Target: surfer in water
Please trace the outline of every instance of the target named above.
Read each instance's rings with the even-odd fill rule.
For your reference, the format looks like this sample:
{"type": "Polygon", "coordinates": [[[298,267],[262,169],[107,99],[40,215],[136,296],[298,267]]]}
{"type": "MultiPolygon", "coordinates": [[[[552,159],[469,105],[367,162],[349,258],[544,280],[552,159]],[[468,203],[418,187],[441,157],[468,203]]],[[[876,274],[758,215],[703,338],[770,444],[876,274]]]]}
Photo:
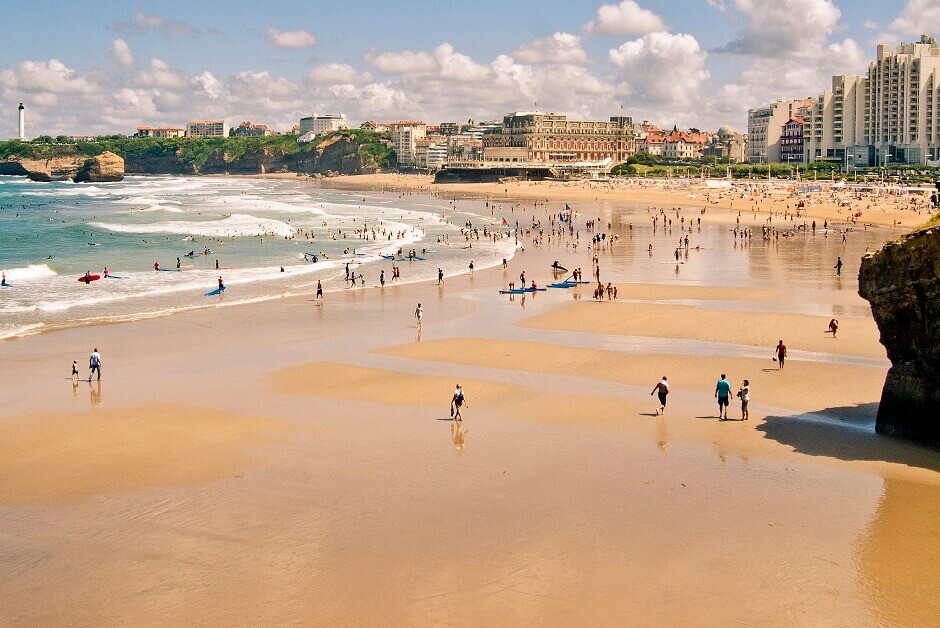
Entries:
{"type": "Polygon", "coordinates": [[[223,280],[221,276],[219,276],[218,279],[218,288],[220,292],[225,290],[225,288],[223,280]]]}
{"type": "Polygon", "coordinates": [[[177,257],[176,264],[176,268],[179,269],[181,268],[181,261],[179,257],[177,257]]]}
{"type": "Polygon", "coordinates": [[[0,281],[0,285],[7,285],[6,276],[5,272],[3,272],[2,275],[2,281],[0,281]]]}
{"type": "Polygon", "coordinates": [[[155,262],[154,265],[154,271],[159,271],[159,262],[155,262]]]}
{"type": "Polygon", "coordinates": [[[90,285],[91,281],[91,276],[90,271],[86,271],[84,278],[84,283],[85,281],[86,285],[90,285]]]}

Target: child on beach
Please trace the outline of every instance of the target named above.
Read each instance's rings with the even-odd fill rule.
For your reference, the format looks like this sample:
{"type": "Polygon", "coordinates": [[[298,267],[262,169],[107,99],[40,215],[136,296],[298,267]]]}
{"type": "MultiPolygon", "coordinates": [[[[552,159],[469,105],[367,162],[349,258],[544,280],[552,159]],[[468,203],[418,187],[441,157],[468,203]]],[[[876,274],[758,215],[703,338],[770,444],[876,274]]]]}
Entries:
{"type": "Polygon", "coordinates": [[[830,320],[828,328],[828,332],[832,334],[833,338],[836,338],[838,328],[839,324],[837,319],[834,318],[830,320]]]}
{"type": "Polygon", "coordinates": [[[749,394],[749,381],[745,379],[742,386],[736,395],[741,399],[742,421],[747,421],[749,418],[748,404],[750,399],[749,394]]]}
{"type": "Polygon", "coordinates": [[[79,378],[79,373],[77,365],[78,364],[77,359],[73,361],[72,366],[72,370],[70,378],[74,380],[75,379],[79,378]]]}

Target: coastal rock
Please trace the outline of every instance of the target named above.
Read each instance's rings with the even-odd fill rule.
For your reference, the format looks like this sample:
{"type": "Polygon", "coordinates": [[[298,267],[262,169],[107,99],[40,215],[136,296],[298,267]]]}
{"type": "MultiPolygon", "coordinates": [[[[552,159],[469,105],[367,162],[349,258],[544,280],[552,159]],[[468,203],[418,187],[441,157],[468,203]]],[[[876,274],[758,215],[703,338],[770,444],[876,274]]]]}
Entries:
{"type": "Polygon", "coordinates": [[[877,432],[940,444],[940,226],[920,230],[888,244],[879,251],[867,254],[862,260],[859,279],[859,294],[869,302],[884,345],[892,365],[887,375],[877,416],[877,432]]]}
{"type": "Polygon", "coordinates": [[[76,182],[113,182],[122,181],[124,177],[124,159],[112,152],[105,152],[100,155],[87,159],[74,175],[73,180],[76,182]]]}

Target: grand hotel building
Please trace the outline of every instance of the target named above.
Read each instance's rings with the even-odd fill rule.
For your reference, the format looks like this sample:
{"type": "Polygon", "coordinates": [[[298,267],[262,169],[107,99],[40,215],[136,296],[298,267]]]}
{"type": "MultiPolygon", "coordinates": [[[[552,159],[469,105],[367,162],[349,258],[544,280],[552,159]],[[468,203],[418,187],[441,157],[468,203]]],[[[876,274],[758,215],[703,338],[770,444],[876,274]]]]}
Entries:
{"type": "Polygon", "coordinates": [[[484,161],[503,163],[532,163],[559,164],[577,162],[601,162],[608,158],[614,163],[623,162],[635,153],[636,134],[631,117],[612,117],[607,121],[584,121],[568,120],[566,116],[552,113],[528,112],[516,112],[505,116],[501,127],[486,133],[483,137],[484,161]]]}

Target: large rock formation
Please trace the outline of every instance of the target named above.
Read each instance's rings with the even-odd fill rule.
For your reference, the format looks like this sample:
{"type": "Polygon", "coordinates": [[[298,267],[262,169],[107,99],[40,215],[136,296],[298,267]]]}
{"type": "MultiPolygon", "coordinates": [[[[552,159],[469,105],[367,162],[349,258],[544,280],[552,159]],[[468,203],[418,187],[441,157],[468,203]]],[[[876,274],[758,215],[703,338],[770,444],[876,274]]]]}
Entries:
{"type": "Polygon", "coordinates": [[[870,302],[873,314],[892,365],[887,376],[875,426],[879,432],[940,444],[940,227],[932,227],[915,232],[863,258],[859,276],[860,295],[870,302]]]}
{"type": "Polygon", "coordinates": [[[104,153],[86,160],[74,175],[73,179],[76,183],[83,182],[112,182],[124,180],[124,159],[112,152],[104,152],[104,153]]]}
{"type": "Polygon", "coordinates": [[[0,174],[9,174],[27,176],[30,180],[42,182],[57,181],[72,179],[78,182],[103,182],[124,180],[124,159],[110,151],[89,159],[83,156],[58,157],[47,159],[23,159],[0,162],[0,174]]]}

